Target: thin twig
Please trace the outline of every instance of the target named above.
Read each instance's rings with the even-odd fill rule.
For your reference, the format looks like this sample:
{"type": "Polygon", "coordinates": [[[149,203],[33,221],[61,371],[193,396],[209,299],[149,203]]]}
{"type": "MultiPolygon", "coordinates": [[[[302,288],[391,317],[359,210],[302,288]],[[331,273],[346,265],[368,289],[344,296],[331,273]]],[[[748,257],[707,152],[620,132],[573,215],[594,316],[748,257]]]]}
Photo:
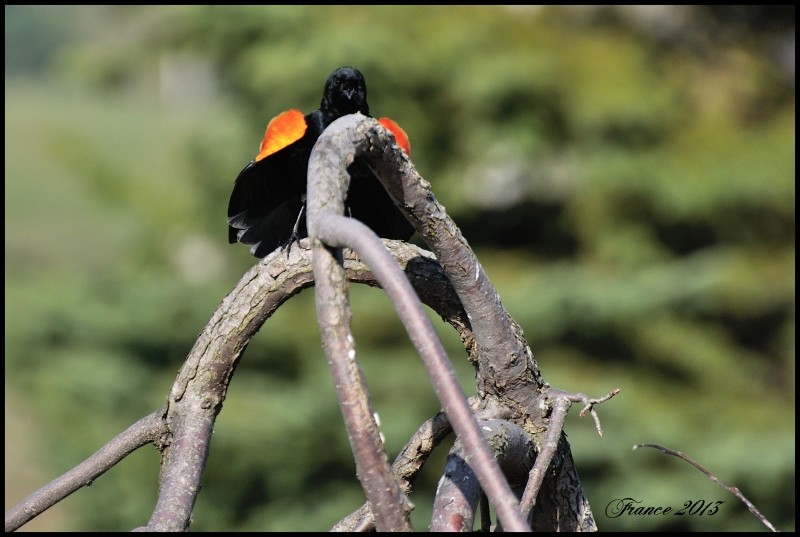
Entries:
{"type": "Polygon", "coordinates": [[[634,450],[644,447],[650,447],[661,451],[666,454],[674,456],[690,464],[710,478],[714,482],[734,495],[741,500],[754,515],[758,519],[769,529],[774,532],[779,532],[771,523],[741,492],[738,487],[728,485],[721,481],[717,476],[707,469],[681,452],[673,450],[657,444],[638,444],[633,446],[634,450]]]}

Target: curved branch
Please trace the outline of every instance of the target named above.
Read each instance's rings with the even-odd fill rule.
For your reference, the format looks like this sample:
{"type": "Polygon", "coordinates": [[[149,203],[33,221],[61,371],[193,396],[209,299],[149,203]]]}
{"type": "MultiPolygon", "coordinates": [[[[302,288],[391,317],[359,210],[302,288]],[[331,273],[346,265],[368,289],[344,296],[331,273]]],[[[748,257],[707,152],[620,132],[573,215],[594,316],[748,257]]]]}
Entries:
{"type": "MultiPolygon", "coordinates": [[[[331,124],[318,139],[309,161],[307,208],[307,224],[309,236],[333,247],[349,247],[354,249],[365,259],[392,302],[411,339],[429,372],[436,392],[452,425],[465,445],[475,470],[506,528],[511,531],[530,530],[519,512],[517,500],[511,492],[483,438],[477,423],[445,352],[429,320],[409,283],[375,234],[361,222],[342,216],[349,177],[347,169],[354,159],[375,149],[370,139],[366,137],[362,126],[370,124],[377,127],[378,123],[357,114],[343,117],[331,124]]],[[[381,135],[388,136],[387,132],[381,126],[381,135]]],[[[321,246],[314,251],[321,252],[321,246]]]]}
{"type": "MultiPolygon", "coordinates": [[[[169,447],[164,454],[159,500],[149,523],[149,529],[180,530],[187,528],[193,504],[200,487],[200,471],[204,463],[213,422],[220,409],[236,366],[250,340],[280,305],[291,297],[314,284],[308,241],[303,240],[286,251],[273,252],[245,274],[237,285],[221,303],[198,338],[173,385],[170,394],[168,420],[173,437],[182,441],[169,447]]],[[[430,253],[408,244],[392,244],[393,251],[403,262],[410,273],[425,272],[412,279],[419,282],[436,270],[430,253]]],[[[468,338],[467,331],[455,311],[453,294],[448,295],[446,286],[436,296],[421,289],[429,304],[453,324],[462,327],[462,338],[468,338]]],[[[350,252],[345,251],[345,267],[348,278],[375,286],[376,280],[367,267],[350,252]]]]}
{"type": "MultiPolygon", "coordinates": [[[[444,474],[439,482],[433,508],[433,515],[430,531],[469,532],[473,530],[475,515],[482,493],[473,470],[465,460],[465,450],[458,438],[448,456],[444,474]]],[[[518,492],[525,481],[535,458],[535,448],[525,431],[512,422],[504,420],[480,421],[482,431],[495,457],[508,480],[518,492]]]]}
{"type": "Polygon", "coordinates": [[[299,247],[288,256],[277,251],[248,271],[231,293],[225,297],[196,341],[174,383],[169,394],[166,418],[171,437],[162,455],[161,478],[157,503],[147,529],[159,531],[182,531],[188,528],[194,503],[199,492],[202,472],[208,454],[214,422],[221,408],[237,363],[250,340],[266,320],[288,298],[310,284],[311,278],[310,270],[296,272],[287,268],[287,264],[304,259],[299,247]]]}
{"type": "Polygon", "coordinates": [[[775,532],[779,531],[758,509],[741,491],[737,486],[728,485],[723,482],[713,473],[697,462],[687,456],[683,453],[660,445],[647,443],[648,444],[637,444],[633,446],[634,450],[644,447],[648,447],[656,449],[666,454],[674,456],[690,464],[703,473],[711,480],[741,500],[754,516],[766,526],[770,531],[775,532]]]}
{"type": "MultiPolygon", "coordinates": [[[[171,390],[177,400],[198,375],[198,370],[213,364],[215,368],[231,368],[226,376],[229,382],[233,366],[244,351],[249,340],[284,301],[314,283],[307,240],[292,246],[289,257],[285,252],[274,252],[245,274],[239,283],[222,302],[197,340],[171,390]],[[218,362],[210,361],[210,356],[218,356],[218,362]]],[[[16,530],[81,487],[89,484],[138,447],[152,442],[162,448],[170,444],[171,438],[166,419],[166,409],[161,409],[144,418],[113,439],[90,458],[29,496],[5,513],[6,532],[16,530]]],[[[446,321],[458,330],[467,348],[471,339],[471,333],[459,301],[443,272],[431,253],[405,242],[386,240],[385,244],[399,262],[422,299],[446,321]]],[[[345,273],[350,281],[375,286],[379,284],[367,266],[351,251],[344,250],[345,273]]],[[[167,525],[167,520],[158,514],[150,524],[167,525]]],[[[184,427],[173,424],[172,431],[181,431],[184,427]]],[[[162,490],[173,490],[171,485],[162,490]]],[[[228,386],[224,382],[218,389],[228,386]]],[[[201,372],[199,378],[208,376],[201,372]]],[[[182,520],[173,525],[183,525],[182,520]]]]}

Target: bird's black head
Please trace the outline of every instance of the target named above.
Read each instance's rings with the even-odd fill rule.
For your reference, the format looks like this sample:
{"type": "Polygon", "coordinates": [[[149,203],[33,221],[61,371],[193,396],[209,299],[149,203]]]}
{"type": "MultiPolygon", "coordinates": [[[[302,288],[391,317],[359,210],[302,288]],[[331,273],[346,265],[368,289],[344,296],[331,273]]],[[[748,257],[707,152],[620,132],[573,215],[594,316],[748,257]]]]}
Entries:
{"type": "Polygon", "coordinates": [[[349,114],[360,112],[365,115],[369,116],[369,108],[367,102],[367,92],[365,80],[361,72],[351,67],[340,67],[331,73],[326,82],[320,109],[324,112],[340,117],[349,114]]]}

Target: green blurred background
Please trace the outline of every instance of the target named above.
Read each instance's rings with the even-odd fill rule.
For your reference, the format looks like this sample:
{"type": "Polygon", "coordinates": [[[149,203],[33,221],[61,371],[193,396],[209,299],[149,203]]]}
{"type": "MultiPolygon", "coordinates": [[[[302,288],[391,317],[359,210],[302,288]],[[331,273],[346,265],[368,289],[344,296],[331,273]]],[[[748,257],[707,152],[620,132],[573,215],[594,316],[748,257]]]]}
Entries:
{"type": "MultiPolygon", "coordinates": [[[[795,7],[409,7],[5,6],[6,508],[79,462],[140,417],[161,406],[187,352],[219,303],[255,261],[244,246],[227,244],[225,213],[233,178],[255,154],[268,119],[285,108],[315,109],[328,73],[340,65],[356,65],[366,76],[372,113],[397,119],[411,136],[413,161],[472,245],[511,313],[522,326],[546,379],[555,387],[599,396],[619,386],[623,393],[600,409],[605,437],[574,410],[565,428],[600,530],[764,530],[741,503],[690,466],[653,450],[630,451],[633,444],[653,441],[684,452],[742,490],[782,531],[795,528],[795,7]],[[726,501],[716,516],[606,517],[606,504],[624,496],[677,510],[687,501],[726,501]]],[[[216,429],[192,525],[193,530],[324,530],[363,502],[315,323],[312,290],[286,303],[253,340],[237,371],[216,429]]],[[[419,423],[439,409],[422,367],[382,292],[353,287],[354,330],[392,458],[419,423]]],[[[148,446],[26,527],[43,530],[126,530],[146,523],[157,494],[158,453],[148,446]]],[[[427,528],[432,491],[443,466],[441,455],[428,466],[414,488],[414,528],[427,528]]],[[[468,394],[474,393],[472,374],[455,333],[432,315],[468,394]]]]}

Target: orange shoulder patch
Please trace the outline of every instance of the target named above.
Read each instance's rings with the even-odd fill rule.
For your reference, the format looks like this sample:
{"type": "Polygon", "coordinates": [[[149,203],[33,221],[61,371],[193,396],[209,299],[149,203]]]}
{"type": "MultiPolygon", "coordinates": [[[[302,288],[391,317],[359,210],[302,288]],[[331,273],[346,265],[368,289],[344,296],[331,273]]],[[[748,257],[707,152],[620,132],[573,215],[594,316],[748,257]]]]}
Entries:
{"type": "Polygon", "coordinates": [[[297,141],[306,133],[307,126],[303,112],[296,109],[290,109],[274,117],[269,123],[267,127],[257,156],[255,160],[259,161],[297,141]]]}
{"type": "Polygon", "coordinates": [[[395,137],[397,144],[405,151],[407,155],[410,155],[410,142],[408,137],[404,130],[393,120],[387,117],[383,117],[378,120],[381,125],[392,133],[395,137]]]}

